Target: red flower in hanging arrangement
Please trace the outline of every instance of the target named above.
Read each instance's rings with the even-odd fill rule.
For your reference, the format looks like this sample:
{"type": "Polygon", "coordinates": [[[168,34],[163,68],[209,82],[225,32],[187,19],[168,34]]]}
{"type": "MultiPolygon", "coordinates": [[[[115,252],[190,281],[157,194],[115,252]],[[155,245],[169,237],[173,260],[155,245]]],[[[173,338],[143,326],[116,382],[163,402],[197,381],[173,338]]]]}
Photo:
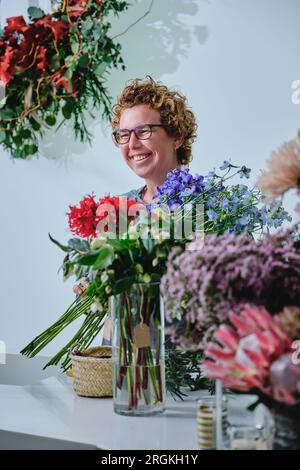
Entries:
{"type": "MultiPolygon", "coordinates": [[[[99,66],[105,56],[107,70],[116,67],[124,67],[119,44],[111,40],[108,31],[111,27],[104,17],[115,10],[114,2],[103,2],[99,0],[60,0],[53,13],[46,13],[41,8],[33,7],[28,8],[29,21],[21,15],[8,18],[0,40],[0,85],[4,86],[6,99],[1,110],[2,145],[16,158],[25,158],[38,152],[38,136],[43,128],[56,124],[56,116],[60,118],[62,113],[64,118],[68,115],[75,118],[72,123],[75,136],[83,142],[89,141],[90,135],[84,123],[84,112],[90,111],[91,101],[93,109],[102,109],[103,117],[110,118],[109,108],[110,99],[105,83],[101,78],[104,72],[99,66]],[[100,42],[94,31],[103,24],[102,38],[100,42]],[[46,123],[49,117],[52,124],[46,123]]],[[[129,4],[124,0],[118,7],[118,12],[127,9],[129,4]]]]}
{"type": "Polygon", "coordinates": [[[78,93],[79,92],[75,90],[75,85],[73,79],[72,82],[72,89],[71,89],[69,81],[64,77],[63,73],[55,76],[52,81],[53,85],[55,85],[56,88],[63,88],[67,91],[70,96],[76,97],[78,93]]]}
{"type": "MultiPolygon", "coordinates": [[[[59,42],[67,35],[72,24],[68,24],[61,20],[60,21],[48,14],[31,24],[27,24],[22,16],[11,17],[7,19],[7,25],[4,29],[4,34],[0,43],[0,80],[5,87],[14,77],[15,73],[21,73],[32,67],[32,71],[37,71],[43,75],[46,73],[47,62],[46,57],[49,41],[52,37],[53,45],[57,48],[59,42]]],[[[67,85],[63,87],[68,91],[67,85]]]]}
{"type": "MultiPolygon", "coordinates": [[[[5,86],[12,80],[13,76],[11,72],[11,63],[15,54],[14,50],[11,46],[7,46],[4,53],[2,54],[0,62],[0,80],[3,86],[5,86]]],[[[0,44],[1,48],[2,44],[0,44]]]]}
{"type": "Polygon", "coordinates": [[[47,50],[44,46],[40,46],[39,48],[39,52],[36,57],[37,59],[37,64],[36,66],[38,70],[39,68],[42,72],[46,70],[47,61],[46,56],[47,50]]]}
{"type": "Polygon", "coordinates": [[[82,15],[85,11],[87,6],[88,0],[69,0],[67,8],[67,12],[70,17],[78,17],[82,15]]]}
{"type": "MultiPolygon", "coordinates": [[[[68,0],[67,12],[70,17],[78,17],[82,15],[86,10],[89,0],[68,0]]],[[[105,3],[100,0],[95,0],[96,3],[104,8],[106,7],[105,3]]]]}
{"type": "MultiPolygon", "coordinates": [[[[34,26],[33,24],[34,28],[38,34],[42,34],[46,32],[51,32],[52,36],[53,36],[55,45],[67,35],[69,31],[69,29],[72,24],[61,20],[58,20],[51,15],[49,14],[35,21],[34,26]]],[[[45,38],[48,43],[49,37],[47,39],[45,38]]],[[[26,38],[26,32],[25,35],[26,38]]]]}
{"type": "Polygon", "coordinates": [[[29,27],[22,16],[13,16],[15,17],[10,17],[6,19],[7,24],[4,29],[4,36],[8,37],[9,35],[21,32],[24,32],[29,27]]]}

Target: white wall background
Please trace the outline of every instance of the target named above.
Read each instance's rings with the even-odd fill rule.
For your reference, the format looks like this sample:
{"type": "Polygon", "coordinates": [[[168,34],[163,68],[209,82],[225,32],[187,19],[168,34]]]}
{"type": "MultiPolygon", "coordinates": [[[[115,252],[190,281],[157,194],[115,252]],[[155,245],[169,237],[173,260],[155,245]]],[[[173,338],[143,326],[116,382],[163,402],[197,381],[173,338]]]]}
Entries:
{"type": "MultiPolygon", "coordinates": [[[[199,123],[199,136],[194,148],[194,159],[190,167],[193,172],[206,172],[230,157],[233,163],[244,164],[253,168],[252,183],[272,151],[284,141],[294,137],[300,123],[300,107],[291,103],[291,82],[300,78],[299,61],[300,53],[300,0],[155,0],[151,13],[119,39],[123,46],[123,56],[127,67],[126,71],[113,71],[109,81],[110,94],[116,98],[127,79],[150,74],[168,85],[179,89],[186,95],[199,123]]],[[[41,146],[40,156],[29,161],[11,161],[9,154],[0,149],[0,211],[1,216],[0,325],[0,339],[6,342],[8,352],[17,352],[35,336],[57,319],[73,300],[72,281],[64,283],[57,271],[64,254],[48,240],[48,232],[64,243],[68,238],[66,212],[70,203],[77,203],[84,194],[94,191],[99,196],[106,192],[116,194],[141,186],[141,182],[122,161],[117,149],[111,142],[109,126],[96,119],[88,125],[95,135],[92,147],[75,142],[69,127],[62,128],[57,134],[49,135],[41,146]]],[[[121,32],[147,10],[150,0],[132,0],[132,7],[118,20],[113,20],[113,34],[121,32]]],[[[26,14],[28,0],[2,0],[1,9],[2,26],[6,17],[26,14]]],[[[53,354],[66,343],[75,325],[49,345],[43,354],[53,354]]],[[[45,7],[49,0],[40,0],[40,6],[45,7]]]]}

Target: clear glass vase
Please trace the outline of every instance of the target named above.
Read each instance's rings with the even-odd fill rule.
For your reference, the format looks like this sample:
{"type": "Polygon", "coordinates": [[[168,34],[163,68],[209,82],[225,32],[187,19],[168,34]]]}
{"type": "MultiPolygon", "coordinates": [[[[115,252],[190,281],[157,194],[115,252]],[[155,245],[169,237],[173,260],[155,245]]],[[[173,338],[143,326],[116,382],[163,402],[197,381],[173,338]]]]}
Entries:
{"type": "Polygon", "coordinates": [[[119,414],[137,416],[153,415],[164,412],[165,406],[165,366],[164,343],[164,313],[163,304],[159,283],[150,283],[146,284],[133,284],[128,291],[111,298],[111,308],[113,323],[112,341],[113,353],[113,379],[114,411],[119,414]]]}
{"type": "Polygon", "coordinates": [[[274,423],[274,433],[272,446],[272,450],[300,450],[300,406],[296,405],[296,406],[281,405],[280,407],[270,409],[274,423]]]}

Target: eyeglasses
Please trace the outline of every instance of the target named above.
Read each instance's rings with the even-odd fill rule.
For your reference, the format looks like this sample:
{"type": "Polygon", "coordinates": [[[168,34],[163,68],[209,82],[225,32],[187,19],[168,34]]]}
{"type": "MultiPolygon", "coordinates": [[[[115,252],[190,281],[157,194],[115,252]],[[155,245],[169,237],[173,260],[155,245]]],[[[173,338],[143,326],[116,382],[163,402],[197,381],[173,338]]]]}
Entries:
{"type": "Polygon", "coordinates": [[[118,145],[122,145],[128,143],[130,139],[132,131],[134,133],[136,138],[139,140],[145,140],[151,138],[153,130],[153,128],[158,127],[165,127],[164,125],[160,124],[143,124],[145,125],[140,125],[132,129],[118,129],[112,133],[113,138],[115,143],[118,145]]]}

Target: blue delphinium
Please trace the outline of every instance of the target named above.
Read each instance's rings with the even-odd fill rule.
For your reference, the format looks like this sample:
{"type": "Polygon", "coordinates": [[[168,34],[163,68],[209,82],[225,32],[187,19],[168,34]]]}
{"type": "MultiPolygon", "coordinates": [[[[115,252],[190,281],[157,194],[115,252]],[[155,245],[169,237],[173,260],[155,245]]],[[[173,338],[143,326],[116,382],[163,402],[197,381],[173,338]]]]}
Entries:
{"type": "Polygon", "coordinates": [[[200,175],[191,176],[188,168],[179,169],[177,168],[167,174],[167,177],[163,185],[157,187],[157,192],[153,197],[159,199],[159,204],[167,203],[169,207],[173,207],[180,206],[184,204],[194,197],[202,194],[204,189],[204,177],[200,175]]]}
{"type": "Polygon", "coordinates": [[[246,167],[247,166],[242,166],[238,172],[240,175],[242,179],[244,177],[248,179],[250,176],[251,169],[246,167]]]}
{"type": "Polygon", "coordinates": [[[262,195],[257,189],[251,189],[246,185],[242,184],[228,185],[226,181],[236,175],[242,178],[249,178],[251,170],[245,166],[238,167],[225,160],[219,169],[226,173],[218,176],[214,168],[205,176],[197,175],[193,176],[186,167],[182,169],[176,169],[168,173],[166,180],[163,184],[157,188],[157,194],[153,197],[158,199],[157,205],[167,204],[170,209],[174,212],[184,205],[200,203],[204,204],[204,228],[205,232],[238,234],[246,231],[252,233],[271,227],[277,228],[282,225],[285,220],[290,221],[290,215],[280,206],[261,206],[262,195]],[[230,174],[233,169],[234,173],[230,174]]]}

